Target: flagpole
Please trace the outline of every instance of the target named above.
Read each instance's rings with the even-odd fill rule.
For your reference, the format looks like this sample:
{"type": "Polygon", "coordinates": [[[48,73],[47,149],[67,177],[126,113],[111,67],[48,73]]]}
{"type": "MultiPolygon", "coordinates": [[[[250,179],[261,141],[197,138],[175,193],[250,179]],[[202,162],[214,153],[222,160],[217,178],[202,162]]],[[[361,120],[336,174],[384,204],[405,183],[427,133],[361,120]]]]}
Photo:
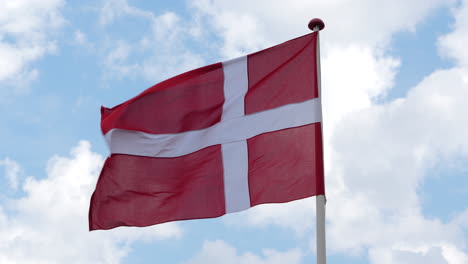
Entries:
{"type": "MultiPolygon", "coordinates": [[[[317,264],[326,264],[326,251],[325,228],[325,208],[326,200],[325,195],[317,195],[316,198],[316,242],[317,260],[317,264]]],[[[324,23],[321,19],[315,18],[309,22],[308,26],[313,32],[317,32],[317,63],[318,89],[320,100],[322,99],[321,94],[321,83],[320,60],[319,31],[325,27],[324,23]]],[[[323,136],[323,125],[322,127],[322,138],[323,136]]],[[[323,124],[323,117],[322,122],[323,124]]]]}

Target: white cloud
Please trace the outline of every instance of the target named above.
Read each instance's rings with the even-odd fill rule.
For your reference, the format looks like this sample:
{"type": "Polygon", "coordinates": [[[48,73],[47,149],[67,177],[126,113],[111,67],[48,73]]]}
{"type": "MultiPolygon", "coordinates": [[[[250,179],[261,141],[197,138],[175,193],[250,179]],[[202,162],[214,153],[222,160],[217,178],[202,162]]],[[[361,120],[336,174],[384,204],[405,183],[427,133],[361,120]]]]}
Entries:
{"type": "Polygon", "coordinates": [[[468,54],[466,51],[466,47],[468,44],[468,1],[460,1],[460,8],[453,8],[453,12],[455,19],[454,30],[449,34],[442,36],[439,40],[439,46],[441,54],[450,58],[460,65],[467,67],[468,65],[468,54]]]}
{"type": "Polygon", "coordinates": [[[241,263],[250,264],[282,264],[286,263],[291,264],[300,264],[303,256],[302,253],[299,249],[292,249],[285,252],[280,252],[269,249],[264,249],[262,253],[263,256],[259,256],[249,252],[239,254],[235,248],[227,244],[224,241],[219,240],[215,241],[207,241],[205,242],[201,251],[189,261],[185,262],[187,264],[201,264],[212,263],[235,264],[241,263]]]}
{"type": "Polygon", "coordinates": [[[129,5],[127,0],[108,0],[104,2],[99,15],[99,21],[101,25],[108,25],[114,22],[117,18],[121,17],[130,16],[134,16],[146,18],[153,18],[153,14],[151,12],[142,10],[129,5]]]}
{"type": "Polygon", "coordinates": [[[128,59],[132,52],[133,48],[130,44],[122,40],[115,42],[110,50],[106,56],[104,60],[104,64],[109,71],[111,72],[109,77],[121,78],[125,76],[137,74],[138,70],[138,65],[129,63],[128,59]]]}
{"type": "Polygon", "coordinates": [[[15,161],[9,158],[4,158],[6,159],[0,160],[0,166],[4,166],[4,174],[6,178],[8,181],[10,188],[14,189],[15,191],[18,187],[20,174],[21,174],[22,170],[18,163],[15,161]]]}
{"type": "Polygon", "coordinates": [[[63,25],[64,21],[60,11],[64,3],[62,0],[35,0],[31,1],[21,0],[8,0],[0,5],[0,82],[4,86],[16,88],[12,93],[21,93],[27,91],[28,83],[38,77],[38,70],[33,67],[32,63],[47,54],[53,53],[56,49],[56,44],[52,33],[63,25]]]}
{"type": "Polygon", "coordinates": [[[181,236],[181,229],[174,223],[166,224],[145,228],[119,228],[108,231],[98,231],[88,232],[88,215],[89,200],[103,162],[103,157],[91,151],[89,142],[82,141],[72,149],[70,157],[55,156],[50,159],[47,165],[47,177],[43,179],[28,177],[22,185],[24,196],[17,199],[11,199],[0,206],[0,263],[119,263],[128,253],[131,249],[131,243],[138,239],[150,240],[176,238],[181,236]]]}
{"type": "Polygon", "coordinates": [[[187,26],[187,22],[182,20],[177,14],[167,11],[159,15],[132,6],[125,0],[110,0],[105,2],[100,11],[100,20],[103,25],[111,27],[113,22],[122,17],[129,19],[139,19],[144,22],[145,26],[138,29],[143,32],[136,41],[131,42],[121,37],[113,38],[108,39],[104,47],[104,54],[103,63],[106,79],[113,79],[142,77],[146,80],[153,82],[160,81],[187,70],[197,67],[202,66],[203,60],[201,56],[192,52],[184,45],[189,38],[198,34],[194,27],[187,26]]]}
{"type": "Polygon", "coordinates": [[[459,67],[454,69],[434,72],[417,86],[410,90],[407,97],[384,105],[374,105],[362,110],[348,114],[336,128],[333,140],[333,167],[328,175],[331,184],[328,185],[329,195],[328,211],[330,224],[328,229],[331,247],[337,250],[353,251],[369,247],[369,256],[373,263],[410,263],[402,259],[420,259],[422,264],[427,257],[429,248],[434,248],[431,252],[448,263],[462,263],[459,257],[450,258],[444,253],[448,247],[462,257],[467,241],[457,223],[442,223],[439,219],[431,220],[421,214],[421,202],[418,194],[420,185],[425,179],[428,170],[447,160],[454,158],[468,158],[468,141],[464,133],[468,128],[468,118],[465,114],[468,110],[463,98],[468,96],[467,70],[459,67]],[[426,248],[424,252],[409,252],[394,247],[403,242],[410,248],[426,248]],[[336,183],[341,183],[340,189],[336,183]]]}
{"type": "Polygon", "coordinates": [[[374,248],[370,250],[369,255],[372,263],[389,264],[429,264],[449,264],[442,255],[442,249],[435,247],[429,249],[423,250],[404,250],[398,249],[378,248],[374,248]]]}
{"type": "Polygon", "coordinates": [[[395,75],[399,65],[399,61],[394,58],[380,54],[368,46],[346,45],[348,46],[334,46],[330,45],[326,52],[322,53],[322,88],[324,111],[324,126],[326,130],[330,130],[327,135],[331,134],[333,129],[342,117],[351,112],[370,107],[376,99],[383,97],[392,86],[395,75]]]}
{"type": "Polygon", "coordinates": [[[460,264],[465,263],[468,259],[468,255],[460,251],[452,245],[441,244],[437,246],[412,247],[407,247],[381,248],[377,247],[370,249],[369,257],[373,263],[386,264],[460,264]]]}
{"type": "Polygon", "coordinates": [[[94,43],[91,42],[86,34],[80,30],[75,30],[74,34],[73,35],[73,44],[84,48],[88,51],[90,51],[94,50],[94,43]]]}
{"type": "Polygon", "coordinates": [[[78,30],[76,30],[74,34],[75,42],[80,45],[82,45],[86,44],[87,40],[86,36],[82,31],[78,30]]]}
{"type": "Polygon", "coordinates": [[[236,56],[240,53],[251,52],[257,49],[295,37],[302,34],[310,32],[307,28],[307,24],[312,17],[321,17],[326,24],[326,29],[323,33],[329,43],[341,44],[352,43],[359,45],[369,45],[373,47],[386,45],[391,36],[396,32],[414,30],[415,26],[436,8],[454,1],[433,0],[427,1],[422,0],[412,1],[399,0],[395,1],[374,1],[370,0],[350,1],[343,0],[325,1],[294,0],[288,1],[274,1],[268,0],[250,1],[246,0],[232,1],[191,0],[191,5],[207,20],[205,26],[216,31],[221,37],[223,42],[222,55],[228,57],[236,56]]]}

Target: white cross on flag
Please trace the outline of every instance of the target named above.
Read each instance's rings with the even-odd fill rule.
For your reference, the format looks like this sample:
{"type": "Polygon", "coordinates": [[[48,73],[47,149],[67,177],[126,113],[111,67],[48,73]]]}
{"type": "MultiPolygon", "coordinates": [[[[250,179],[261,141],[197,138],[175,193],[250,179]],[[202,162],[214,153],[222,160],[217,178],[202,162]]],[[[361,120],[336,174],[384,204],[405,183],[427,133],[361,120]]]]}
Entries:
{"type": "Polygon", "coordinates": [[[155,85],[132,99],[112,108],[102,108],[101,128],[111,152],[104,165],[91,200],[89,219],[90,230],[109,229],[119,226],[146,226],[171,221],[214,217],[247,209],[258,204],[287,202],[324,193],[323,164],[321,122],[321,107],[318,84],[317,47],[318,31],[258,52],[228,61],[207,66],[184,73],[155,85]]]}

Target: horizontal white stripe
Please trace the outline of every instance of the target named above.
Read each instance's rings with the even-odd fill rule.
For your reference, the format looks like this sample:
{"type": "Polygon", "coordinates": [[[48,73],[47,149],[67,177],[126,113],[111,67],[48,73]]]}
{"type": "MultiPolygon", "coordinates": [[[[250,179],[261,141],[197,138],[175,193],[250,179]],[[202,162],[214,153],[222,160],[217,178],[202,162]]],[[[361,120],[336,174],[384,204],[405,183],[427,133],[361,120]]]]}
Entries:
{"type": "Polygon", "coordinates": [[[315,98],[301,103],[286,105],[270,110],[222,121],[208,128],[204,129],[173,134],[153,134],[136,131],[117,129],[110,130],[105,136],[107,142],[110,147],[111,154],[124,154],[155,157],[177,157],[192,153],[209,146],[245,140],[263,133],[320,122],[321,118],[320,98],[315,98]]]}

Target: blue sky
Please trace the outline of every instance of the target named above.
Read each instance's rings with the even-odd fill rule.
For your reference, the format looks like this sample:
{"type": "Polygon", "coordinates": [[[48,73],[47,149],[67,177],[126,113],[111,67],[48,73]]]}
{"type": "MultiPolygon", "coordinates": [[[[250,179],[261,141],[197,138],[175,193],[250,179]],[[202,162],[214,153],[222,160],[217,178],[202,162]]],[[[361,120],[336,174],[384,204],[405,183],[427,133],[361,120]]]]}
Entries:
{"type": "Polygon", "coordinates": [[[315,203],[313,198],[280,205],[262,205],[243,212],[214,219],[179,222],[143,228],[119,228],[109,231],[87,232],[87,214],[90,196],[108,151],[99,130],[100,106],[113,106],[130,98],[157,82],[190,69],[256,51],[309,32],[306,25],[312,17],[321,17],[327,25],[321,33],[321,47],[326,167],[328,263],[406,263],[457,264],[468,263],[468,116],[468,50],[468,1],[443,0],[345,1],[217,1],[201,0],[171,1],[115,0],[81,1],[48,0],[12,1],[6,0],[0,7],[0,263],[247,263],[251,264],[282,263],[315,263],[315,203]]]}

